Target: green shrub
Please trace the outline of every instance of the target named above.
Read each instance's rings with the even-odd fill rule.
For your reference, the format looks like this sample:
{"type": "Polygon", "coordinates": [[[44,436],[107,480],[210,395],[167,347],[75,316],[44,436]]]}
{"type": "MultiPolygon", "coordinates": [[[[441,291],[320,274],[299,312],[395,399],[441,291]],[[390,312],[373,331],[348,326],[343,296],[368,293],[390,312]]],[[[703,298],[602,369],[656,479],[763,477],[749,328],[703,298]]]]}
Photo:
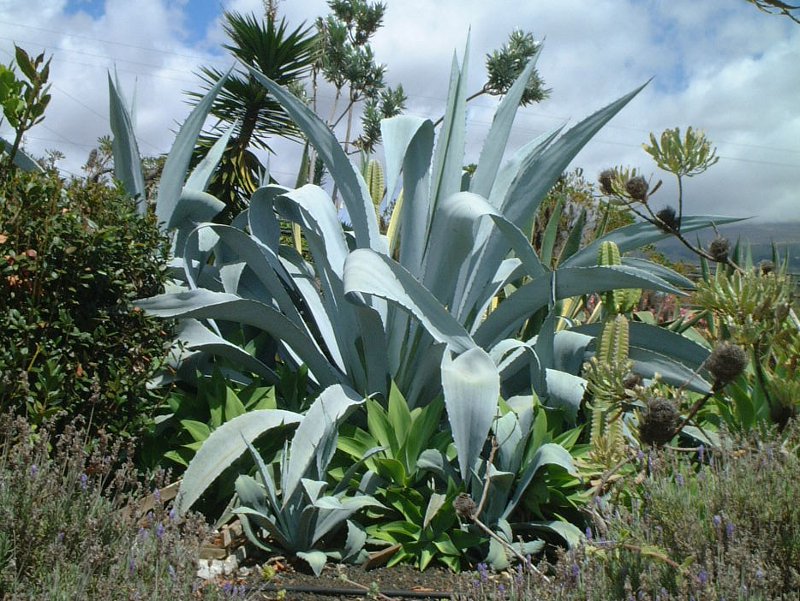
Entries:
{"type": "Polygon", "coordinates": [[[137,217],[133,202],[119,190],[81,181],[66,183],[54,175],[16,172],[0,184],[0,332],[3,339],[0,345],[0,408],[24,415],[35,425],[54,415],[65,412],[64,420],[76,415],[88,416],[92,425],[125,435],[138,433],[156,405],[145,384],[162,363],[166,344],[171,338],[169,324],[152,320],[130,304],[133,299],[160,292],[166,277],[166,245],[152,217],[137,217]]]}

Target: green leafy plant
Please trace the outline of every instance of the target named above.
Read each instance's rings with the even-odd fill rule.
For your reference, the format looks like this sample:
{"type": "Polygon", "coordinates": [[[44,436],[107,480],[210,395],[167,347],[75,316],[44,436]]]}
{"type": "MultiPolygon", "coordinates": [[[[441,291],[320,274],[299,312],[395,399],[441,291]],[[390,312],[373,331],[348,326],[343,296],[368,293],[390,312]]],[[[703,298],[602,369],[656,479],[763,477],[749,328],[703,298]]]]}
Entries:
{"type": "MultiPolygon", "coordinates": [[[[198,222],[195,216],[218,211],[221,203],[202,193],[202,179],[193,173],[184,187],[188,160],[184,151],[198,131],[215,91],[202,100],[181,130],[164,169],[155,212],[170,230],[175,229],[175,267],[182,267],[185,286],[139,303],[149,314],[183,319],[182,337],[189,352],[216,354],[274,383],[276,357],[290,367],[308,366],[310,386],[321,391],[335,384],[362,396],[387,397],[393,380],[413,411],[443,395],[461,481],[486,461],[487,442],[500,397],[535,392],[546,406],[561,410],[567,421],[575,419],[587,384],[579,374],[588,345],[598,333],[588,329],[556,330],[555,303],[562,299],[620,288],[647,288],[680,294],[672,282],[686,283],[675,273],[647,262],[597,267],[597,248],[606,240],[614,241],[622,252],[668,235],[646,222],[615,231],[572,254],[553,271],[543,265],[521,230],[529,230],[536,208],[578,151],[638,90],[596,113],[559,138],[560,129],[528,144],[503,165],[503,154],[516,110],[535,64],[531,61],[501,103],[468,191],[462,189],[466,72],[454,61],[449,104],[435,150],[432,122],[412,117],[397,117],[383,122],[388,198],[393,198],[402,173],[404,204],[398,216],[396,260],[389,257],[386,239],[380,234],[372,198],[361,174],[350,162],[328,127],[294,95],[254,70],[250,73],[282,104],[314,146],[341,194],[352,227],[344,227],[327,192],[311,184],[294,190],[269,185],[255,192],[248,209],[229,226],[198,222]],[[300,225],[313,263],[280,244],[279,218],[300,225]],[[541,311],[546,315],[539,328],[525,329],[530,316],[541,311]]],[[[677,335],[671,337],[644,323],[631,331],[631,356],[644,375],[662,371],[682,384],[708,351],[677,335]],[[657,343],[660,354],[647,351],[657,343]]],[[[688,230],[709,226],[707,218],[686,217],[688,230]]],[[[197,168],[204,174],[216,156],[212,150],[207,165],[197,168]]],[[[241,442],[228,441],[241,451],[241,442]]]]}
{"type": "Polygon", "coordinates": [[[41,170],[32,159],[20,151],[20,146],[25,133],[44,119],[44,114],[51,98],[48,85],[50,58],[46,61],[43,53],[32,59],[25,50],[15,45],[15,59],[11,66],[2,68],[0,74],[0,101],[5,119],[16,132],[12,144],[0,138],[7,155],[0,164],[0,179],[5,179],[12,163],[26,170],[41,170]],[[14,63],[20,70],[25,79],[18,79],[14,72],[14,63]]]}
{"type": "Polygon", "coordinates": [[[166,243],[151,217],[139,217],[134,204],[122,191],[80,181],[67,184],[54,175],[17,170],[0,184],[0,326],[5,338],[0,353],[0,407],[25,415],[35,425],[63,411],[65,420],[81,414],[91,418],[91,426],[124,435],[139,435],[152,418],[158,399],[146,384],[162,366],[173,335],[170,323],[153,320],[131,304],[132,299],[162,291],[166,278],[166,243]]]}

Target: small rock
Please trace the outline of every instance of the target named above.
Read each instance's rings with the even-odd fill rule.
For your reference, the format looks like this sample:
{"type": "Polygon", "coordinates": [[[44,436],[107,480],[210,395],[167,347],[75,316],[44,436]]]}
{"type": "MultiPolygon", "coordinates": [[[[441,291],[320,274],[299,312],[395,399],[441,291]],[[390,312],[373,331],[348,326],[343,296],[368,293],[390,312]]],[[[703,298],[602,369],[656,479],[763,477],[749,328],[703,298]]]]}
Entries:
{"type": "Polygon", "coordinates": [[[225,576],[229,576],[235,573],[238,567],[238,563],[237,559],[235,555],[231,555],[221,562],[222,566],[222,571],[225,576]]]}

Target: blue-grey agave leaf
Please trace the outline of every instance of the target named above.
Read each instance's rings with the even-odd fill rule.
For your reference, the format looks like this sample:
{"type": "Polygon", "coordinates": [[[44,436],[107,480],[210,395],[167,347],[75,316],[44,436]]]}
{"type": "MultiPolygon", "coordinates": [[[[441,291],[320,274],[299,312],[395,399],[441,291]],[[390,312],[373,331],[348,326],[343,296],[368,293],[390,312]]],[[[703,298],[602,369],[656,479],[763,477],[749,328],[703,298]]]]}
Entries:
{"type": "Polygon", "coordinates": [[[268,383],[276,384],[280,381],[275,371],[258,359],[252,356],[239,346],[226,340],[210,330],[199,321],[192,319],[181,320],[176,338],[182,342],[188,349],[208,353],[227,359],[242,369],[256,374],[265,379],[268,383]]]}
{"type": "Polygon", "coordinates": [[[560,445],[553,443],[547,443],[539,447],[530,463],[525,468],[513,496],[506,507],[501,517],[507,519],[517,506],[522,497],[538,471],[546,465],[554,465],[559,466],[571,473],[575,473],[576,469],[572,458],[568,451],[560,445]]]}
{"type": "Polygon", "coordinates": [[[356,407],[364,403],[364,398],[352,390],[339,384],[325,389],[310,407],[292,440],[289,462],[282,481],[283,506],[285,507],[292,497],[301,480],[313,463],[328,465],[329,457],[321,457],[321,454],[327,454],[331,449],[330,440],[334,441],[333,445],[335,449],[335,440],[339,423],[356,407]]]}
{"type": "Polygon", "coordinates": [[[137,211],[142,215],[146,210],[146,192],[141,163],[141,157],[133,129],[132,120],[123,100],[120,91],[109,73],[108,77],[110,109],[110,124],[113,136],[112,149],[114,160],[115,177],[122,182],[124,189],[132,198],[136,199],[137,211]]]}
{"type": "Polygon", "coordinates": [[[187,179],[184,186],[186,189],[204,191],[206,190],[221,159],[224,153],[231,136],[240,121],[236,120],[219,138],[213,145],[206,155],[198,164],[187,179]]]}
{"type": "MultiPolygon", "coordinates": [[[[44,173],[44,169],[42,167],[34,158],[29,155],[22,149],[18,148],[13,158],[13,163],[19,168],[27,172],[40,173],[44,173]]],[[[0,136],[0,142],[3,146],[6,152],[9,153],[13,150],[13,144],[0,136]]]]}
{"type": "Polygon", "coordinates": [[[621,288],[644,288],[682,295],[685,294],[661,279],[638,269],[624,266],[608,267],[595,267],[581,268],[561,268],[557,270],[555,291],[553,291],[549,277],[538,278],[524,285],[513,293],[492,312],[476,331],[474,337],[476,343],[483,347],[492,346],[494,342],[503,338],[524,320],[541,308],[547,306],[555,292],[556,300],[569,297],[621,288]]]}
{"type": "Polygon", "coordinates": [[[621,257],[622,265],[630,266],[650,273],[657,276],[671,284],[682,289],[690,290],[694,288],[694,284],[690,279],[675,271],[663,265],[658,264],[648,260],[634,257],[621,257]]]}
{"type": "Polygon", "coordinates": [[[333,132],[316,114],[290,92],[254,69],[250,69],[251,75],[269,91],[293,119],[298,126],[306,135],[325,165],[339,189],[353,227],[358,245],[385,252],[387,248],[386,242],[379,232],[374,205],[364,180],[360,173],[352,164],[340,146],[333,132]]]}
{"type": "MultiPolygon", "coordinates": [[[[389,200],[393,199],[400,173],[403,168],[410,146],[421,130],[425,129],[429,130],[432,138],[433,134],[433,125],[429,120],[409,115],[401,115],[382,120],[380,125],[382,137],[385,162],[386,186],[386,195],[389,200]]],[[[425,162],[425,171],[429,166],[429,162],[425,162]]]]}
{"type": "MultiPolygon", "coordinates": [[[[667,355],[673,360],[681,363],[691,369],[697,369],[707,358],[710,352],[707,348],[688,338],[665,328],[638,322],[630,322],[629,327],[629,340],[631,346],[647,349],[667,355]]],[[[599,338],[602,328],[602,323],[579,326],[573,329],[573,332],[599,338]]]]}
{"type": "Polygon", "coordinates": [[[218,319],[232,320],[259,328],[268,333],[288,346],[305,362],[316,379],[322,386],[340,382],[343,376],[334,369],[312,338],[284,315],[273,308],[257,301],[243,298],[233,294],[212,291],[200,288],[182,292],[168,293],[137,301],[137,305],[152,315],[169,318],[218,319]]]}
{"type": "Polygon", "coordinates": [[[443,357],[441,369],[441,376],[446,408],[456,449],[462,480],[467,481],[470,473],[486,442],[491,425],[496,413],[500,390],[500,380],[498,371],[493,361],[483,349],[473,348],[453,359],[450,349],[446,350],[443,357]]]}
{"type": "Polygon", "coordinates": [[[470,44],[468,37],[461,68],[459,68],[457,57],[453,56],[447,106],[440,133],[437,139],[431,170],[431,178],[430,203],[432,214],[436,214],[438,202],[460,191],[463,167],[466,130],[466,106],[468,59],[470,44]]]}
{"type": "MultiPolygon", "coordinates": [[[[434,128],[432,123],[426,120],[419,127],[409,142],[403,158],[403,202],[400,218],[400,263],[415,276],[421,277],[423,258],[431,226],[432,211],[430,194],[430,164],[433,156],[434,140],[434,128]]],[[[384,138],[384,146],[393,145],[392,139],[395,135],[396,127],[389,127],[386,132],[389,138],[384,138]]]]}
{"type": "Polygon", "coordinates": [[[403,308],[415,316],[436,341],[446,343],[457,352],[462,352],[474,347],[474,343],[467,332],[433,295],[427,290],[408,272],[390,258],[367,249],[357,249],[350,254],[345,263],[344,286],[347,297],[354,302],[361,303],[367,302],[363,295],[372,295],[382,298],[403,308]]]}
{"type": "Polygon", "coordinates": [[[594,135],[646,86],[643,85],[578,123],[552,144],[526,171],[518,176],[508,191],[503,206],[503,214],[524,231],[530,228],[536,209],[552,187],[577,154],[594,135]]]}
{"type": "MultiPolygon", "coordinates": [[[[647,222],[641,222],[615,230],[591,243],[564,262],[563,267],[577,267],[593,265],[597,263],[598,250],[601,244],[606,241],[611,241],[616,243],[621,253],[636,249],[648,244],[654,243],[672,236],[647,222]]],[[[683,216],[681,220],[681,232],[686,233],[710,227],[740,221],[746,218],[711,216],[683,216]]]]}
{"type": "Polygon", "coordinates": [[[168,230],[181,225],[176,218],[176,209],[179,203],[191,158],[198,137],[215,98],[227,79],[227,73],[214,85],[192,111],[180,129],[164,165],[160,181],[156,203],[156,215],[158,220],[168,230]]]}
{"type": "Polygon", "coordinates": [[[451,306],[453,295],[465,266],[468,265],[467,257],[475,251],[474,241],[478,226],[482,217],[496,212],[481,196],[468,192],[458,192],[450,196],[439,200],[430,237],[435,243],[429,245],[425,258],[423,283],[444,306],[451,306]]]}
{"type": "Polygon", "coordinates": [[[252,411],[232,419],[213,431],[190,462],[182,480],[180,490],[176,500],[176,509],[181,514],[185,513],[209,487],[219,475],[247,450],[247,442],[251,442],[271,430],[300,423],[303,417],[290,411],[271,409],[252,411]]]}
{"type": "Polygon", "coordinates": [[[540,46],[525,68],[506,94],[494,115],[491,128],[485,140],[475,173],[472,179],[470,191],[487,198],[489,197],[502,160],[508,139],[518,107],[541,52],[540,46]]]}

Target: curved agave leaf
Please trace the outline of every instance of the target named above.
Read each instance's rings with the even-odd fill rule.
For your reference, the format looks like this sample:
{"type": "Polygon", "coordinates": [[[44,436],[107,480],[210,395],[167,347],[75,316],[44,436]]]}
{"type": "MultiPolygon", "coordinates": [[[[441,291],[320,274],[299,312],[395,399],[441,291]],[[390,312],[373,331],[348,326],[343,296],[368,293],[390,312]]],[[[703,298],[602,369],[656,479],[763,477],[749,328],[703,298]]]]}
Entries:
{"type": "Polygon", "coordinates": [[[694,284],[690,279],[667,267],[644,259],[632,257],[621,257],[622,264],[636,268],[650,273],[679,288],[689,290],[694,289],[694,284]]]}
{"type": "Polygon", "coordinates": [[[525,68],[506,94],[498,107],[493,119],[491,128],[484,142],[477,168],[471,182],[470,191],[477,194],[488,198],[495,181],[504,153],[518,107],[541,52],[541,45],[528,62],[525,68]]]}
{"type": "Polygon", "coordinates": [[[184,185],[184,189],[205,191],[208,186],[216,168],[224,153],[231,136],[234,131],[238,126],[239,122],[236,119],[233,124],[227,129],[213,145],[206,155],[199,163],[189,176],[184,185]]]}
{"type": "MultiPolygon", "coordinates": [[[[616,230],[594,241],[565,261],[562,267],[584,267],[596,264],[598,249],[603,242],[610,241],[616,243],[621,253],[663,240],[671,236],[648,222],[640,222],[616,230]]],[[[686,233],[709,227],[740,221],[747,218],[711,216],[683,216],[681,222],[681,232],[686,233]]]]}
{"type": "MultiPolygon", "coordinates": [[[[646,349],[663,354],[691,369],[695,369],[704,363],[710,352],[707,348],[686,337],[661,327],[639,322],[629,322],[629,342],[631,346],[646,349]]],[[[570,331],[594,337],[600,337],[603,323],[581,325],[570,331]]]]}
{"type": "MultiPolygon", "coordinates": [[[[44,173],[44,169],[42,167],[34,158],[29,155],[22,149],[18,148],[13,158],[13,163],[19,168],[27,172],[40,173],[44,173]]],[[[9,153],[13,150],[13,144],[8,141],[4,138],[0,137],[0,142],[3,146],[6,152],[9,153]]],[[[130,195],[136,197],[133,193],[130,195]]],[[[127,185],[125,190],[128,191],[127,185]]]]}
{"type": "Polygon", "coordinates": [[[280,379],[276,373],[268,366],[248,353],[240,347],[219,336],[194,319],[181,320],[179,331],[177,333],[177,339],[183,342],[188,349],[205,352],[228,359],[234,364],[246,370],[254,373],[265,379],[268,383],[275,384],[279,383],[280,379]]]}
{"type": "Polygon", "coordinates": [[[230,69],[208,92],[192,111],[180,129],[165,163],[160,180],[156,204],[156,215],[158,220],[168,230],[181,225],[175,213],[180,200],[181,194],[196,140],[201,131],[207,115],[217,94],[227,80],[230,69]]]}
{"type": "Polygon", "coordinates": [[[538,278],[524,285],[512,294],[494,310],[477,330],[474,336],[476,343],[483,347],[491,346],[495,340],[501,339],[524,320],[549,303],[555,295],[555,300],[595,292],[599,292],[621,288],[646,288],[681,295],[685,294],[662,279],[637,269],[625,266],[605,267],[596,266],[583,268],[560,268],[555,273],[555,287],[547,277],[538,278]]]}
{"type": "Polygon", "coordinates": [[[434,219],[430,238],[438,242],[430,245],[425,255],[423,283],[444,306],[450,306],[461,272],[468,263],[465,259],[475,250],[474,240],[478,224],[482,216],[497,212],[481,196],[468,192],[458,192],[446,198],[440,199],[434,219]]]}
{"type": "Polygon", "coordinates": [[[137,306],[151,314],[166,318],[227,319],[258,327],[290,347],[307,365],[321,385],[333,384],[342,381],[342,375],[336,371],[314,342],[307,334],[280,312],[260,302],[221,292],[214,292],[201,288],[182,292],[168,293],[137,301],[137,306]]]}
{"type": "Polygon", "coordinates": [[[539,469],[547,465],[556,465],[561,467],[570,473],[576,474],[576,469],[572,457],[568,451],[558,444],[552,443],[547,443],[539,447],[530,463],[526,467],[518,483],[514,495],[506,507],[501,517],[503,519],[507,519],[517,506],[539,469]]]}
{"type": "Polygon", "coordinates": [[[491,425],[496,413],[500,390],[499,374],[493,361],[483,349],[473,348],[453,359],[449,349],[444,352],[441,369],[441,376],[446,408],[457,453],[462,480],[467,481],[469,474],[486,442],[491,425]]]}
{"type": "MultiPolygon", "coordinates": [[[[386,197],[391,200],[394,196],[400,173],[408,156],[409,148],[414,139],[423,128],[429,129],[432,137],[433,127],[430,120],[408,115],[401,115],[382,120],[380,124],[384,152],[386,175],[386,197]]],[[[430,162],[425,162],[426,172],[430,162]]]]}
{"type": "Polygon", "coordinates": [[[143,215],[146,210],[146,191],[141,162],[141,157],[133,129],[132,120],[123,100],[120,92],[109,72],[108,76],[110,111],[110,124],[113,136],[112,147],[114,162],[115,177],[122,182],[124,189],[132,198],[136,199],[138,213],[143,215]]]}
{"type": "Polygon", "coordinates": [[[292,440],[289,461],[282,480],[283,508],[288,504],[298,486],[313,462],[317,462],[318,472],[324,472],[335,449],[338,425],[354,408],[364,403],[364,398],[352,390],[340,385],[334,385],[325,389],[310,407],[292,440]]]}
{"type": "Polygon", "coordinates": [[[248,67],[252,76],[270,92],[306,135],[329,171],[340,191],[352,223],[358,245],[387,253],[386,241],[379,232],[375,210],[365,182],[359,171],[354,167],[340,146],[334,134],[322,120],[290,92],[258,71],[248,67]]]}
{"type": "MultiPolygon", "coordinates": [[[[467,71],[470,41],[468,36],[461,69],[459,67],[457,57],[454,52],[452,63],[447,105],[440,133],[437,139],[431,170],[430,209],[432,214],[436,215],[438,202],[460,191],[466,133],[466,117],[467,71]]],[[[429,238],[425,243],[430,244],[429,238]]]]}
{"type": "Polygon", "coordinates": [[[213,432],[200,448],[190,463],[184,475],[175,504],[176,510],[181,514],[185,513],[209,487],[219,475],[247,450],[247,443],[253,441],[267,432],[287,425],[298,424],[303,419],[301,415],[289,411],[274,409],[252,411],[237,417],[225,423],[213,432]]]}
{"type": "Polygon", "coordinates": [[[426,289],[407,271],[391,259],[368,249],[357,249],[348,256],[345,265],[344,282],[345,292],[349,300],[358,303],[365,303],[364,294],[377,296],[397,305],[414,315],[437,342],[447,343],[455,352],[464,352],[476,346],[464,328],[447,311],[435,297],[426,289]]]}

